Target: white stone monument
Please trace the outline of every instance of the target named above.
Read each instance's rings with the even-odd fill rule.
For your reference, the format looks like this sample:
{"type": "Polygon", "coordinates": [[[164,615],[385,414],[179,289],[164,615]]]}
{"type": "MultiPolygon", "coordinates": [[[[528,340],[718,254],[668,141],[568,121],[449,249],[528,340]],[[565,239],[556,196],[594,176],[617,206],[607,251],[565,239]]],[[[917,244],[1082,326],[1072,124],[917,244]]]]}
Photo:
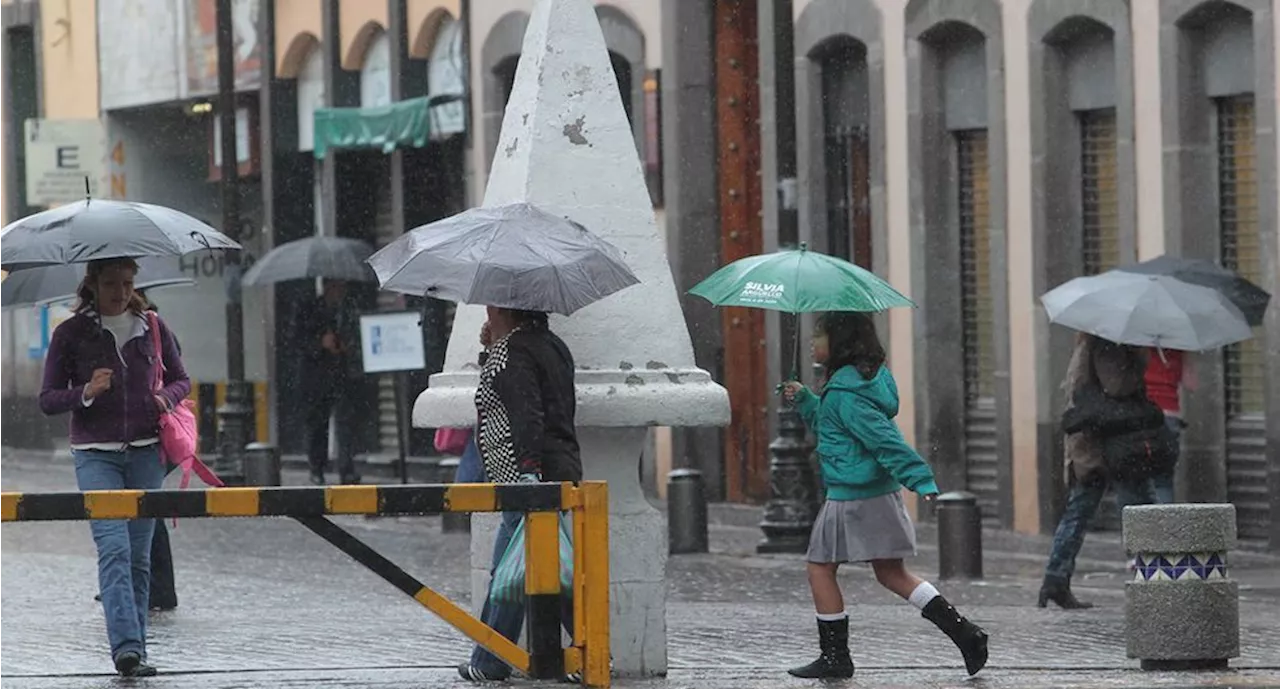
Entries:
{"type": "MultiPolygon", "coordinates": [[[[550,325],[570,346],[577,364],[577,423],[586,479],[608,480],[610,494],[612,658],[615,674],[626,676],[665,674],[667,667],[665,609],[666,532],[663,515],[647,503],[638,480],[638,467],[649,426],[720,426],[729,423],[730,410],[726,391],[695,365],[693,350],[643,176],[641,164],[593,6],[588,0],[537,0],[529,22],[484,201],[487,207],[525,201],[575,220],[618,247],[641,282],[565,318],[553,317],[550,325]]],[[[467,306],[458,309],[443,372],[435,375],[416,403],[412,420],[418,427],[467,426],[476,420],[473,399],[477,382],[478,333],[485,318],[483,307],[467,306]]],[[[478,612],[486,594],[496,516],[475,518],[471,553],[473,606],[478,612]]]]}

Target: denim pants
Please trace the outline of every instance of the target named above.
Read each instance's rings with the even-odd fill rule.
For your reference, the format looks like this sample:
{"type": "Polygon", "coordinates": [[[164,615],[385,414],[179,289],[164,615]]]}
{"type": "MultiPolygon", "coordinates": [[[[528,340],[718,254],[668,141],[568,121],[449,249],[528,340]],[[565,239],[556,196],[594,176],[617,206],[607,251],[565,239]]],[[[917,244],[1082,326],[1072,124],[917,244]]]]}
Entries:
{"type": "Polygon", "coordinates": [[[467,444],[456,471],[454,479],[454,483],[485,483],[486,475],[476,442],[474,432],[467,444]]]}
{"type": "MultiPolygon", "coordinates": [[[[1095,474],[1087,480],[1080,480],[1072,476],[1066,506],[1055,533],[1045,574],[1047,578],[1070,580],[1074,572],[1076,559],[1090,522],[1098,510],[1109,482],[1104,477],[1095,474]]],[[[1148,479],[1137,483],[1113,481],[1118,505],[1122,511],[1125,506],[1155,503],[1155,494],[1152,481],[1148,479]]]]}
{"type": "MultiPolygon", "coordinates": [[[[525,616],[525,606],[521,604],[495,604],[487,597],[481,613],[481,621],[514,643],[518,643],[525,616]]],[[[521,512],[504,512],[495,538],[494,551],[490,573],[496,570],[523,516],[521,512]]],[[[509,677],[511,671],[505,662],[478,644],[473,650],[470,662],[471,666],[493,679],[509,677]]],[[[573,608],[571,598],[566,596],[562,598],[562,621],[566,629],[572,633],[573,608]]]]}
{"type": "MultiPolygon", "coordinates": [[[[92,520],[90,524],[98,555],[98,579],[107,632],[113,659],[128,650],[146,658],[146,625],[149,606],[150,572],[150,551],[154,525],[154,519],[92,520]]],[[[129,448],[123,451],[73,450],[78,488],[83,490],[157,489],[161,487],[165,473],[159,457],[158,446],[129,448]]]]}

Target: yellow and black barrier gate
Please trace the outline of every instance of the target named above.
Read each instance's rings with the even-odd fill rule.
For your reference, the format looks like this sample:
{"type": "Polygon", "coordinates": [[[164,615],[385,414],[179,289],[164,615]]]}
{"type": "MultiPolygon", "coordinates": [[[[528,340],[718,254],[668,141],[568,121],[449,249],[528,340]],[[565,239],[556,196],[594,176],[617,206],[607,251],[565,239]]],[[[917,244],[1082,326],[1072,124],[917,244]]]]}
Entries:
{"type": "Polygon", "coordinates": [[[289,488],[217,488],[205,490],[119,490],[55,493],[0,493],[3,522],[149,518],[292,517],[522,673],[536,679],[560,679],[569,673],[581,673],[584,686],[608,687],[610,682],[608,496],[605,482],[576,483],[329,486],[289,488]],[[330,515],[425,515],[449,512],[509,512],[525,513],[527,618],[530,651],[526,651],[427,586],[326,517],[330,515]],[[568,648],[561,647],[562,620],[559,543],[559,512],[572,512],[573,541],[572,642],[568,648]]]}

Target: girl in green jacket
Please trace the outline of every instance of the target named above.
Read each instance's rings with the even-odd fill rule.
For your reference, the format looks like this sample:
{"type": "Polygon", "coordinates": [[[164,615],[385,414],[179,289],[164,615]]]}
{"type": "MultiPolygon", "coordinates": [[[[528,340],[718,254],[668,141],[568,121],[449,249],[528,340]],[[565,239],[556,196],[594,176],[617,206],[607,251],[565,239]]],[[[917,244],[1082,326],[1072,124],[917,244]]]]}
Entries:
{"type": "Polygon", "coordinates": [[[958,613],[931,584],[908,572],[902,558],[915,554],[915,532],[900,495],[904,486],[930,503],[939,494],[931,468],[904,440],[894,420],[899,404],[895,379],[884,365],[885,353],[869,314],[850,312],[828,312],[818,319],[812,346],[813,359],[824,366],[826,381],[820,397],[795,380],[784,383],[784,397],[793,404],[815,434],[827,499],[816,517],[806,557],[808,577],[817,613],[821,654],[815,662],[788,671],[794,676],[808,678],[848,678],[855,672],[848,645],[848,617],[837,579],[838,565],[849,562],[870,562],[878,583],[911,603],[953,640],[963,655],[969,675],[977,674],[988,658],[987,633],[958,613]]]}

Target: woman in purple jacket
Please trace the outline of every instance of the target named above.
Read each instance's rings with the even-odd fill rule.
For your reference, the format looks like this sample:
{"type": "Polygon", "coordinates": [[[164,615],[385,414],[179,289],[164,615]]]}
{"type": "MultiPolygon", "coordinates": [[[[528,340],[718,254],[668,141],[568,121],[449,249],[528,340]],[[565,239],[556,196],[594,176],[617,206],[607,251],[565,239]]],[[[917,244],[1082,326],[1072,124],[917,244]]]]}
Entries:
{"type": "MultiPolygon", "coordinates": [[[[157,392],[152,389],[157,365],[144,301],[133,289],[138,264],[127,258],[91,262],[78,292],[77,313],[54,330],[46,359],[40,405],[46,415],[70,413],[70,440],[79,490],[158,489],[166,473],[158,452],[158,420],[161,409],[170,409],[188,395],[190,386],[173,333],[159,320],[163,363],[163,388],[157,392]]],[[[121,676],[151,676],[157,671],[147,663],[146,624],[149,605],[149,558],[154,519],[130,520],[92,520],[90,526],[97,549],[99,586],[114,665],[121,676]]]]}

